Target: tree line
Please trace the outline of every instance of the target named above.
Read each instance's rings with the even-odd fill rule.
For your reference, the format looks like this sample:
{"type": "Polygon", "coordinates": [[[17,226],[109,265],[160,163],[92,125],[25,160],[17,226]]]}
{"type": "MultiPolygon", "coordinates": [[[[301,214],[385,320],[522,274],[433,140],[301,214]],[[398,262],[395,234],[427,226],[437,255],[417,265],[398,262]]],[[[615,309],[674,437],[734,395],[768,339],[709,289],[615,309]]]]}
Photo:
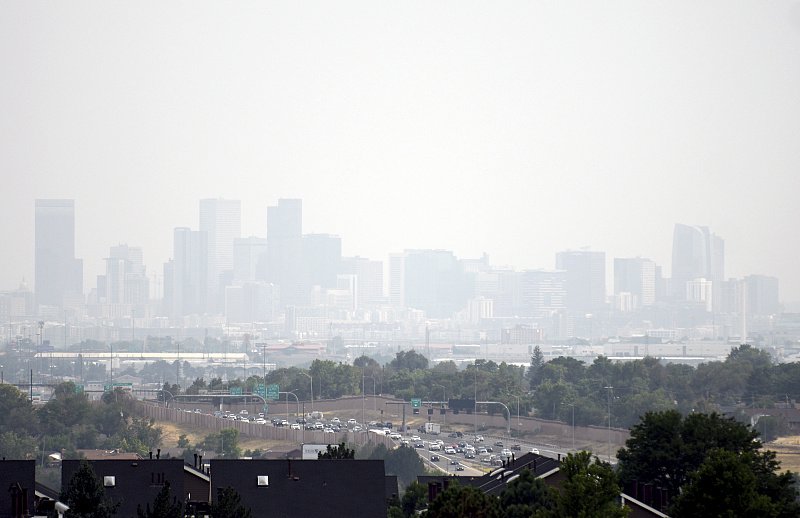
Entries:
{"type": "Polygon", "coordinates": [[[161,443],[162,431],[154,425],[154,421],[135,416],[133,412],[133,402],[129,394],[120,389],[105,393],[97,404],[90,403],[86,394],[79,392],[71,381],[56,385],[51,399],[45,404],[40,406],[33,405],[28,397],[14,386],[6,384],[0,385],[0,456],[17,459],[31,459],[42,458],[49,452],[63,452],[67,457],[77,458],[77,449],[118,449],[139,454],[145,456],[161,443]]]}

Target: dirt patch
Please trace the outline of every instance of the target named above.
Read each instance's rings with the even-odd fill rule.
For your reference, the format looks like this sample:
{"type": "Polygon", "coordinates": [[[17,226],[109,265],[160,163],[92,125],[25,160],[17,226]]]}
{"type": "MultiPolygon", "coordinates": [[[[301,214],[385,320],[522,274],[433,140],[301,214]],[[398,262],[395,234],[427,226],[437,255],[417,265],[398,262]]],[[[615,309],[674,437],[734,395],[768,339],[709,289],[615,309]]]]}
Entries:
{"type": "MultiPolygon", "coordinates": [[[[180,435],[185,434],[192,445],[202,442],[213,431],[200,427],[195,427],[184,424],[179,425],[175,423],[167,421],[158,421],[154,424],[163,430],[162,441],[163,448],[176,448],[180,435]]],[[[255,439],[245,436],[240,436],[239,446],[242,450],[251,449],[256,449],[282,451],[288,451],[296,447],[296,446],[289,442],[262,440],[264,439],[255,439]]]]}
{"type": "Polygon", "coordinates": [[[800,435],[793,436],[781,437],[772,442],[766,444],[765,448],[776,452],[776,459],[781,462],[781,471],[788,470],[794,472],[800,472],[800,435]]]}

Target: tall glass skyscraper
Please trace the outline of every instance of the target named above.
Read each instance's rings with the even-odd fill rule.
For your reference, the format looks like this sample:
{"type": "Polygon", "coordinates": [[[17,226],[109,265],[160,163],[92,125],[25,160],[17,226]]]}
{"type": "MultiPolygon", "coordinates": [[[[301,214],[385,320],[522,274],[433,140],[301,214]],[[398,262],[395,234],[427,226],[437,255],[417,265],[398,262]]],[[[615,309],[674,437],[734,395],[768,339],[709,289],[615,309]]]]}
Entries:
{"type": "Polygon", "coordinates": [[[62,307],[65,295],[83,294],[83,261],[75,258],[75,225],[74,200],[58,199],[40,199],[35,201],[35,294],[37,305],[62,307]]]}
{"type": "Polygon", "coordinates": [[[724,240],[718,236],[710,232],[709,228],[704,226],[692,226],[681,224],[675,224],[673,239],[672,270],[672,282],[673,292],[676,297],[683,298],[686,288],[686,283],[693,280],[704,278],[719,286],[725,278],[724,269],[724,240]]]}

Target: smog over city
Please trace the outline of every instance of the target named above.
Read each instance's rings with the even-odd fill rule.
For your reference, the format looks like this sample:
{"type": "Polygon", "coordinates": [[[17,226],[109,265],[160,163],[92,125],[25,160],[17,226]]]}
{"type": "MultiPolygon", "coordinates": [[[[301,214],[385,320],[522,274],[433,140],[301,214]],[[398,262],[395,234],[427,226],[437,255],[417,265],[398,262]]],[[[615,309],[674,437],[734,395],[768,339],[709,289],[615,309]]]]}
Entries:
{"type": "MultiPolygon", "coordinates": [[[[175,421],[167,397],[207,396],[184,404],[211,419],[228,418],[219,395],[242,397],[240,409],[269,422],[268,387],[307,408],[288,420],[324,445],[330,425],[338,444],[402,446],[408,429],[419,427],[426,469],[432,464],[427,433],[492,434],[558,461],[583,449],[603,457],[623,493],[647,483],[666,496],[641,498],[660,512],[701,512],[690,483],[645,479],[631,432],[648,412],[675,412],[688,428],[693,414],[732,417],[778,449],[800,426],[795,397],[800,398],[800,234],[800,1],[317,2],[50,2],[13,0],[0,5],[0,243],[0,384],[20,390],[37,416],[68,385],[99,406],[122,383],[142,416],[175,421]],[[306,411],[323,399],[345,419],[315,428],[306,411]],[[370,443],[366,433],[391,415],[399,437],[370,443]]],[[[296,445],[310,441],[286,435],[278,418],[282,434],[237,427],[244,435],[296,445]]],[[[499,464],[488,458],[461,463],[477,478],[499,464]]],[[[118,450],[112,432],[86,443],[118,450]]],[[[698,463],[686,468],[686,480],[705,469],[698,463]]],[[[439,517],[432,490],[428,514],[439,517]]],[[[785,497],[753,490],[775,503],[785,497]]],[[[147,446],[176,446],[162,437],[147,446]]],[[[400,474],[401,494],[412,480],[400,474]]],[[[60,449],[80,449],[77,438],[60,449]]]]}

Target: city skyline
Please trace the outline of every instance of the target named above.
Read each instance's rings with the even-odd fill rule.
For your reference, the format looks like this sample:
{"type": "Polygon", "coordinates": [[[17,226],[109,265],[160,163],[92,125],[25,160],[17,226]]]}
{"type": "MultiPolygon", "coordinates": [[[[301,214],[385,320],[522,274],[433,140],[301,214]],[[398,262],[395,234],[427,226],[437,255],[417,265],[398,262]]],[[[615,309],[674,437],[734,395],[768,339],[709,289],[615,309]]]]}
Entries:
{"type": "MultiPolygon", "coordinates": [[[[710,275],[701,268],[693,275],[686,276],[683,271],[687,267],[682,263],[699,260],[691,255],[694,251],[690,246],[686,251],[688,259],[682,259],[679,250],[686,247],[677,237],[682,232],[693,232],[702,237],[703,231],[721,245],[722,251],[718,259],[724,263],[727,259],[724,250],[725,239],[710,231],[708,227],[688,225],[684,223],[675,223],[671,244],[670,261],[661,263],[643,254],[638,254],[628,257],[623,257],[607,253],[603,250],[595,250],[591,247],[553,251],[554,260],[548,265],[523,266],[492,261],[491,265],[496,268],[509,268],[516,271],[542,270],[547,271],[558,270],[559,257],[576,256],[587,253],[596,257],[599,262],[592,267],[597,269],[599,264],[604,265],[605,278],[596,282],[600,283],[593,289],[596,297],[606,298],[615,294],[618,280],[614,273],[617,260],[640,260],[651,261],[660,271],[660,276],[664,271],[671,272],[675,261],[679,259],[682,278],[678,280],[681,287],[688,279],[705,278],[718,282],[736,278],[744,278],[750,276],[763,276],[781,278],[769,272],[747,272],[740,276],[731,275],[720,277],[710,275]]],[[[245,242],[252,239],[262,243],[266,250],[268,233],[266,221],[262,235],[244,235],[236,230],[241,229],[240,217],[242,204],[240,200],[220,198],[207,198],[198,201],[198,225],[172,228],[171,233],[190,231],[193,234],[206,233],[209,244],[202,247],[208,248],[208,261],[204,275],[207,279],[203,282],[208,285],[205,297],[210,301],[213,293],[220,298],[221,304],[225,296],[215,291],[219,289],[212,282],[213,256],[210,244],[215,227],[209,221],[214,220],[208,216],[220,207],[226,207],[231,221],[226,237],[229,244],[224,245],[227,250],[224,270],[216,268],[216,275],[223,271],[235,276],[232,253],[236,242],[245,242]],[[198,228],[207,227],[205,231],[198,228]]],[[[311,234],[302,230],[303,206],[301,199],[278,199],[278,205],[298,202],[295,215],[287,216],[285,210],[278,212],[278,206],[265,208],[265,213],[274,210],[274,219],[281,222],[276,226],[290,226],[298,239],[302,237],[303,241],[335,238],[343,251],[347,238],[320,232],[311,234]]],[[[350,255],[340,252],[341,257],[361,258],[383,262],[384,292],[388,295],[391,291],[390,280],[391,256],[417,250],[428,250],[452,253],[460,260],[471,260],[475,259],[441,247],[421,249],[407,247],[391,251],[381,257],[366,257],[356,254],[350,255]]],[[[141,262],[147,271],[151,292],[160,286],[159,295],[163,296],[165,287],[163,269],[167,263],[174,263],[178,250],[174,241],[171,252],[168,258],[159,264],[141,262]]],[[[108,252],[101,259],[102,268],[96,272],[83,272],[84,285],[83,293],[88,294],[96,285],[97,279],[108,273],[108,252]]],[[[73,240],[80,232],[79,223],[74,216],[75,208],[74,200],[36,200],[36,207],[52,205],[70,207],[71,223],[74,227],[72,234],[73,240]]],[[[113,250],[120,246],[136,248],[140,256],[147,256],[147,248],[137,244],[120,241],[105,248],[113,250]]],[[[94,258],[82,257],[74,260],[84,264],[94,258]]],[[[780,303],[793,302],[784,298],[782,282],[780,303]]],[[[26,284],[36,286],[35,277],[26,280],[26,284]]],[[[272,272],[267,275],[274,280],[281,274],[272,272]]],[[[279,271],[286,266],[272,265],[272,270],[279,271]]],[[[4,290],[16,289],[20,283],[18,282],[4,290]]],[[[298,242],[299,248],[311,246],[298,242]]],[[[298,249],[295,253],[303,255],[305,251],[298,249]]],[[[488,257],[492,258],[490,251],[483,251],[488,257]]],[[[289,263],[298,259],[290,256],[289,263]]],[[[270,262],[264,257],[265,266],[270,262]]],[[[591,306],[587,304],[586,309],[590,310],[591,306]]],[[[324,287],[331,287],[330,282],[324,287]]],[[[706,261],[703,255],[701,262],[706,261]]],[[[668,279],[672,276],[664,274],[668,279]]],[[[80,255],[76,250],[73,254],[80,255]]],[[[255,268],[254,264],[248,268],[255,268]]],[[[335,276],[334,272],[328,273],[335,276]]]]}
{"type": "Polygon", "coordinates": [[[800,154],[792,136],[800,135],[800,80],[795,49],[800,48],[800,15],[795,4],[786,2],[675,2],[652,4],[623,0],[607,6],[585,2],[481,4],[406,2],[401,5],[367,5],[360,2],[236,5],[221,15],[215,2],[196,2],[189,16],[183,6],[155,3],[130,6],[90,1],[60,5],[26,2],[7,2],[0,17],[0,63],[9,73],[0,86],[0,161],[4,188],[0,210],[0,235],[5,250],[0,289],[12,289],[33,275],[34,199],[75,199],[76,257],[84,259],[84,289],[103,268],[108,247],[122,242],[142,248],[148,272],[154,272],[172,253],[172,228],[198,228],[197,200],[217,197],[242,200],[242,236],[265,235],[266,206],[281,198],[304,198],[304,232],[341,235],[344,255],[380,258],[404,249],[443,248],[465,258],[489,253],[495,263],[525,268],[550,268],[555,252],[587,246],[613,257],[648,257],[669,270],[674,223],[707,226],[726,239],[726,277],[762,274],[779,276],[783,301],[800,301],[800,243],[793,225],[799,220],[800,154]]]}

